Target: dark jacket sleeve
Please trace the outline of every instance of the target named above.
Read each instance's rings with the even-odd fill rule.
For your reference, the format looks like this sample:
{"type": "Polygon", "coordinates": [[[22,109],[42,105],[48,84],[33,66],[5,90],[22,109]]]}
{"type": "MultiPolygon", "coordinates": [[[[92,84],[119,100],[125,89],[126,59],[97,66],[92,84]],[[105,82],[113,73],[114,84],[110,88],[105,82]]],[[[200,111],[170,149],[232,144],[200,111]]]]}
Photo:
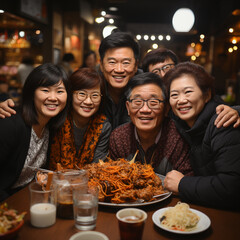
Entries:
{"type": "Polygon", "coordinates": [[[30,130],[26,126],[19,115],[15,115],[11,117],[4,119],[0,119],[0,200],[8,196],[8,191],[14,183],[20,174],[26,158],[29,146],[30,138],[30,130]]]}
{"type": "Polygon", "coordinates": [[[203,152],[203,157],[202,166],[200,166],[200,176],[193,177],[187,176],[180,181],[179,188],[180,197],[184,200],[191,201],[201,204],[217,207],[235,208],[239,205],[240,197],[240,129],[235,129],[231,127],[217,129],[214,125],[215,116],[211,120],[206,131],[206,132],[202,146],[203,152]]]}
{"type": "Polygon", "coordinates": [[[100,160],[98,159],[105,160],[107,155],[108,155],[109,139],[110,133],[111,135],[111,130],[112,128],[110,123],[107,119],[103,124],[103,126],[101,134],[99,138],[98,144],[97,144],[94,155],[94,159],[93,162],[97,162],[100,160]]]}

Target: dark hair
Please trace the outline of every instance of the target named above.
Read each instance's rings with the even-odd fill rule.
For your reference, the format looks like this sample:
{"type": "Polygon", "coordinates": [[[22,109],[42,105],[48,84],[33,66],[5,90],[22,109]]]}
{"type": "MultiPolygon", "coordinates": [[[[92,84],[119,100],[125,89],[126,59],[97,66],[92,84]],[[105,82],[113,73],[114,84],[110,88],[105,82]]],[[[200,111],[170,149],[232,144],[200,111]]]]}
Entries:
{"type": "Polygon", "coordinates": [[[77,70],[70,76],[69,80],[70,88],[70,97],[71,95],[70,104],[71,102],[70,106],[72,110],[72,98],[73,92],[78,90],[85,89],[89,89],[94,87],[100,84],[100,90],[102,95],[103,95],[99,109],[99,111],[102,111],[103,106],[104,102],[104,95],[105,93],[103,80],[102,79],[97,71],[89,68],[81,68],[77,70]]]}
{"type": "Polygon", "coordinates": [[[130,96],[132,91],[135,87],[144,85],[149,84],[155,84],[160,87],[162,91],[163,99],[164,101],[166,98],[166,91],[165,86],[162,81],[162,80],[157,74],[149,72],[145,72],[147,73],[141,73],[134,76],[128,83],[126,87],[125,95],[128,100],[130,96]]]}
{"type": "MultiPolygon", "coordinates": [[[[51,63],[47,63],[37,67],[31,72],[27,78],[23,87],[22,94],[22,115],[24,120],[27,124],[31,126],[34,124],[38,124],[37,118],[37,114],[36,109],[34,103],[34,98],[36,89],[40,87],[45,87],[52,86],[61,82],[63,83],[68,93],[68,81],[66,73],[58,66],[54,65],[51,63]]],[[[54,130],[58,129],[64,123],[67,112],[68,100],[65,108],[56,116],[51,119],[48,124],[54,130]]]]}
{"type": "Polygon", "coordinates": [[[76,60],[75,59],[74,55],[71,53],[65,53],[63,56],[62,61],[69,62],[76,60]]]}
{"type": "Polygon", "coordinates": [[[211,98],[213,98],[215,94],[214,85],[214,78],[206,72],[206,70],[200,65],[189,62],[182,62],[184,63],[180,63],[175,67],[168,71],[164,77],[164,82],[166,83],[168,96],[169,97],[170,86],[173,80],[180,77],[184,75],[189,75],[193,77],[196,82],[196,83],[201,90],[203,94],[203,95],[207,96],[209,89],[211,92],[211,98]]]}
{"type": "Polygon", "coordinates": [[[105,54],[107,50],[115,48],[128,47],[132,49],[134,53],[134,56],[136,60],[136,64],[139,60],[140,54],[140,50],[139,45],[138,43],[130,33],[117,31],[118,32],[114,32],[102,40],[99,48],[99,52],[101,60],[102,61],[103,61],[105,54]]]}
{"type": "Polygon", "coordinates": [[[34,59],[32,57],[28,56],[25,56],[23,57],[21,62],[27,65],[33,65],[34,63],[34,59]]]}
{"type": "Polygon", "coordinates": [[[178,58],[175,53],[168,49],[164,48],[160,48],[151,51],[147,53],[143,59],[142,64],[142,68],[144,72],[149,72],[149,65],[153,64],[154,65],[158,63],[164,62],[166,60],[171,59],[174,63],[175,65],[178,64],[178,58]]]}
{"type": "Polygon", "coordinates": [[[81,68],[86,67],[87,67],[86,62],[87,58],[91,55],[94,55],[95,61],[97,57],[95,52],[91,50],[89,51],[88,52],[84,54],[83,63],[81,67],[81,68]]]}

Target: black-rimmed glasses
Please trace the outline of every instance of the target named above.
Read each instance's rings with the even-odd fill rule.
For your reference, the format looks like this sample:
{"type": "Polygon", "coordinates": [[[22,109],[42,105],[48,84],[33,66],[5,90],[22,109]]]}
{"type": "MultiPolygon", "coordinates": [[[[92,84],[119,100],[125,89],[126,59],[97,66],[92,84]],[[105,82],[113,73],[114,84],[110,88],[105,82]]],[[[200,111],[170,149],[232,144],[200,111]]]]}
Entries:
{"type": "Polygon", "coordinates": [[[90,96],[91,101],[95,103],[97,103],[101,101],[101,96],[103,96],[99,93],[93,93],[89,94],[85,92],[81,91],[76,91],[78,92],[75,92],[79,101],[83,101],[87,99],[90,96]]]}
{"type": "Polygon", "coordinates": [[[167,73],[169,70],[175,66],[175,64],[167,64],[162,67],[160,68],[155,68],[152,72],[156,74],[160,74],[162,70],[163,73],[167,73]]]}
{"type": "Polygon", "coordinates": [[[140,98],[137,98],[133,99],[129,99],[128,101],[130,102],[133,109],[141,109],[144,105],[145,101],[147,104],[148,108],[153,109],[158,109],[160,108],[160,104],[164,102],[164,100],[156,99],[149,99],[145,100],[140,98]]]}

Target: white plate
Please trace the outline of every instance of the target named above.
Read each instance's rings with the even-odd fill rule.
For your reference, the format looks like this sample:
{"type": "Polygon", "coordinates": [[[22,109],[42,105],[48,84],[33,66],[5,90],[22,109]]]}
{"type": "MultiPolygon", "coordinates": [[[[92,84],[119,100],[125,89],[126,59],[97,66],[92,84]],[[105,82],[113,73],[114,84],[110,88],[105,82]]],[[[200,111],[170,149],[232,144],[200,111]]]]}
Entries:
{"type": "Polygon", "coordinates": [[[172,230],[167,228],[163,225],[161,224],[160,219],[164,213],[168,208],[163,208],[158,210],[152,215],[152,219],[155,225],[167,231],[179,234],[192,234],[199,233],[208,229],[211,224],[211,222],[208,216],[201,212],[197,210],[193,209],[190,208],[191,211],[197,214],[200,218],[200,219],[197,225],[192,231],[188,231],[184,232],[185,231],[172,230]]]}
{"type": "MultiPolygon", "coordinates": [[[[139,207],[141,206],[154,204],[162,201],[166,199],[171,196],[172,192],[170,192],[166,195],[164,194],[161,198],[161,196],[159,197],[155,200],[150,202],[146,202],[140,203],[136,201],[137,202],[128,203],[124,203],[120,204],[104,202],[99,202],[99,205],[114,207],[139,207]]],[[[162,180],[162,184],[163,183],[165,176],[156,173],[156,175],[162,180]]]]}

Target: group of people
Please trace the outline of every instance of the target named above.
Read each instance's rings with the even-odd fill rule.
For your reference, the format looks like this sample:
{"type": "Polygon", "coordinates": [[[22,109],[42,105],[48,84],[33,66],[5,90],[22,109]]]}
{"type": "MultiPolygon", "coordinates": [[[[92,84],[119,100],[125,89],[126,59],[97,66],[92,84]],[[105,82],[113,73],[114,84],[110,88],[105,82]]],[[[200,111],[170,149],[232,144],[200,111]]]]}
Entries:
{"type": "Polygon", "coordinates": [[[99,50],[100,58],[99,73],[92,69],[83,67],[71,74],[68,80],[65,72],[58,66],[48,63],[35,68],[28,77],[23,88],[22,112],[18,114],[11,108],[14,104],[10,99],[0,104],[0,151],[1,175],[0,199],[2,200],[31,181],[34,174],[29,167],[44,167],[55,170],[58,162],[65,168],[81,167],[86,164],[103,160],[108,156],[113,159],[124,158],[131,160],[137,151],[136,160],[144,164],[151,164],[156,172],[165,175],[164,187],[181,197],[183,201],[198,203],[213,207],[237,208],[240,197],[240,130],[239,126],[240,122],[238,111],[222,104],[221,99],[214,95],[213,79],[201,66],[188,62],[179,63],[175,54],[167,49],[159,49],[151,51],[143,58],[142,71],[139,67],[140,52],[138,43],[129,33],[121,32],[115,32],[102,40],[99,50]]]}

